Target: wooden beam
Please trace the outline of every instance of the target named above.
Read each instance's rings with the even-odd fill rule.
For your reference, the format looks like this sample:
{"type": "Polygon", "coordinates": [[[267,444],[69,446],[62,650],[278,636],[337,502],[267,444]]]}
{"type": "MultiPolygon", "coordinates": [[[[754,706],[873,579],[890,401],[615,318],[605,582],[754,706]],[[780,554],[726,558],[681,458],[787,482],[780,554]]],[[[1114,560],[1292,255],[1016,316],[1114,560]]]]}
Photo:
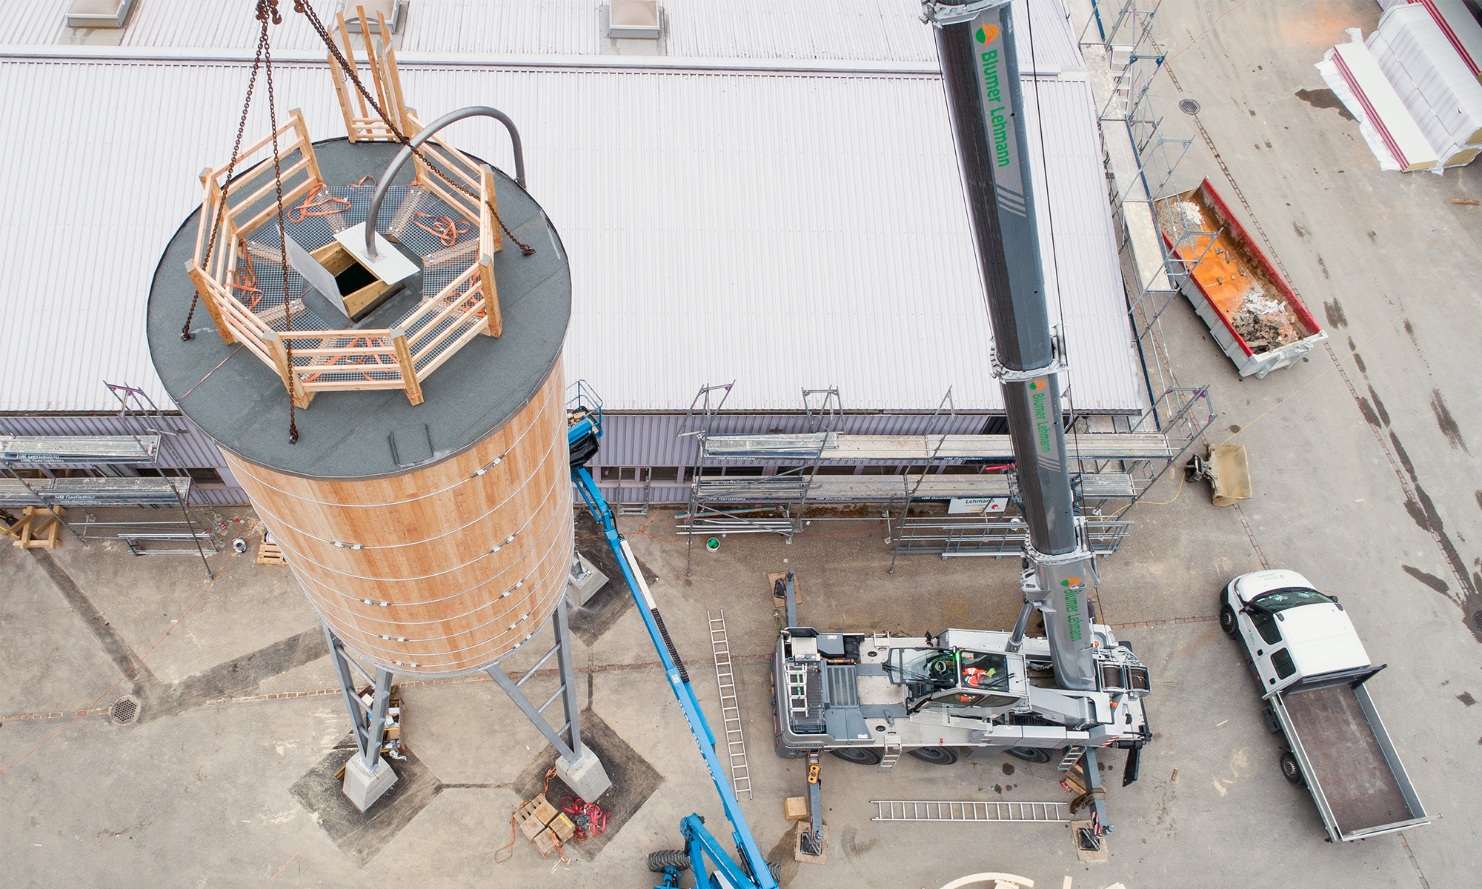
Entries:
{"type": "Polygon", "coordinates": [[[351,143],[358,141],[356,129],[354,123],[356,117],[350,104],[347,92],[353,88],[348,82],[348,77],[335,59],[333,54],[327,54],[327,62],[335,92],[345,125],[346,135],[351,143]]]}
{"type": "Polygon", "coordinates": [[[480,167],[481,206],[481,234],[488,234],[489,244],[481,249],[483,253],[500,252],[503,248],[503,234],[497,218],[498,207],[496,183],[492,168],[485,164],[480,167]]]}
{"type": "Polygon", "coordinates": [[[290,111],[291,122],[294,127],[298,140],[297,146],[303,153],[307,160],[313,179],[320,184],[324,181],[307,127],[300,109],[295,108],[290,111]]]}
{"type": "Polygon", "coordinates": [[[277,332],[270,330],[263,335],[263,340],[273,358],[276,368],[295,407],[308,408],[313,394],[306,391],[301,380],[292,367],[285,344],[277,332]]]}
{"type": "Polygon", "coordinates": [[[412,406],[423,403],[423,396],[404,330],[398,327],[391,330],[391,336],[396,355],[400,366],[406,393],[412,406]]]}
{"type": "Polygon", "coordinates": [[[215,291],[206,275],[193,260],[186,260],[185,266],[188,276],[194,285],[199,299],[205,306],[224,343],[230,345],[235,343],[236,339],[223,317],[221,309],[216,302],[215,291]]]}
{"type": "MultiPolygon", "coordinates": [[[[394,122],[404,133],[406,128],[405,121],[405,101],[399,74],[399,68],[396,61],[394,47],[388,43],[384,54],[387,70],[385,76],[391,88],[395,103],[394,122]]],[[[381,17],[382,34],[390,34],[386,26],[384,17],[381,17]]]]}
{"type": "Polygon", "coordinates": [[[480,270],[479,285],[482,292],[487,321],[487,333],[496,338],[502,336],[502,315],[493,267],[493,257],[486,254],[481,256],[478,265],[480,270]]]}

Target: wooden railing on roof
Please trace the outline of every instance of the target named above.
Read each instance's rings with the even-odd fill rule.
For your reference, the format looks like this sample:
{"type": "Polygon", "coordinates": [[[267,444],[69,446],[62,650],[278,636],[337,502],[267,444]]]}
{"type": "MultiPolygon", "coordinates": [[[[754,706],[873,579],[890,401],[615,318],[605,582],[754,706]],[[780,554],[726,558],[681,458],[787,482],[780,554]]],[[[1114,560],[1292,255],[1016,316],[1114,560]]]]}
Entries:
{"type": "Polygon", "coordinates": [[[255,229],[272,219],[278,203],[271,151],[275,135],[279,146],[283,204],[299,200],[323,184],[323,177],[301,112],[297,108],[289,112],[289,121],[272,134],[241,150],[234,163],[203,171],[200,177],[204,192],[193,256],[184,266],[224,342],[233,343],[246,336],[256,352],[265,348],[253,325],[237,324],[225,305],[238,303],[232,291],[251,289],[238,270],[239,262],[246,259],[245,241],[255,229]],[[228,169],[248,171],[235,176],[228,190],[225,179],[228,169]],[[211,236],[220,221],[213,245],[211,236]]]}
{"type": "Polygon", "coordinates": [[[263,331],[264,351],[256,353],[278,371],[299,407],[306,407],[316,392],[371,389],[403,389],[413,405],[422,402],[421,383],[476,335],[500,336],[503,327],[494,275],[492,253],[503,247],[494,215],[494,175],[486,166],[481,172],[479,225],[480,248],[478,260],[434,295],[425,298],[393,328],[327,332],[315,331],[276,332],[233,301],[232,311],[246,316],[263,331]],[[291,369],[284,343],[293,342],[291,369]]]}
{"type": "Polygon", "coordinates": [[[329,65],[336,94],[344,119],[349,141],[396,141],[395,135],[387,124],[387,119],[395,124],[409,137],[405,122],[406,111],[393,47],[380,36],[391,33],[383,14],[376,13],[380,31],[374,38],[363,7],[357,7],[365,64],[362,68],[343,14],[337,15],[339,46],[349,66],[348,72],[329,54],[329,65]],[[385,119],[378,115],[354,84],[351,74],[376,95],[377,102],[385,114],[385,119]]]}

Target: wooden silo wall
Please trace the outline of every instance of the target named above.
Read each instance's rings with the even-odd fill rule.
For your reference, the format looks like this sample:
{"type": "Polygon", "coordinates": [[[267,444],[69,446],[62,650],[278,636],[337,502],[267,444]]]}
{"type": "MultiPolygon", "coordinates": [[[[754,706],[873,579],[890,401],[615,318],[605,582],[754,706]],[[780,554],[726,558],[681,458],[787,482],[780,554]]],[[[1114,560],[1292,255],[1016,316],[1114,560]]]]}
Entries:
{"type": "Polygon", "coordinates": [[[278,543],[299,582],[323,618],[348,645],[383,666],[402,673],[447,674],[472,670],[493,663],[540,628],[565,592],[572,552],[572,505],[561,366],[558,360],[549,377],[514,418],[461,454],[397,477],[330,482],[282,474],[226,453],[229,466],[278,543]]]}

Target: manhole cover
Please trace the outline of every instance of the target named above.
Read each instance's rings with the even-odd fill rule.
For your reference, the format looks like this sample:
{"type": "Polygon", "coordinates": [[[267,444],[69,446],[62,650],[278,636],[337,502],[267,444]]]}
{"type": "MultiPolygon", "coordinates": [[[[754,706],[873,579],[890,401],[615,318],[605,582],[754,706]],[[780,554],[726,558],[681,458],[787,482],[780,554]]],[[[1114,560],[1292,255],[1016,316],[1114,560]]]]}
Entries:
{"type": "Polygon", "coordinates": [[[1474,625],[1477,629],[1482,630],[1482,610],[1478,610],[1473,612],[1472,618],[1474,625]]]}
{"type": "Polygon", "coordinates": [[[126,696],[116,701],[110,708],[109,713],[110,719],[117,724],[126,725],[133,723],[138,717],[140,710],[139,702],[131,696],[126,696]]]}
{"type": "Polygon", "coordinates": [[[1198,114],[1201,108],[1200,104],[1196,101],[1192,99],[1184,99],[1179,102],[1179,109],[1183,112],[1190,115],[1194,115],[1198,114]]]}

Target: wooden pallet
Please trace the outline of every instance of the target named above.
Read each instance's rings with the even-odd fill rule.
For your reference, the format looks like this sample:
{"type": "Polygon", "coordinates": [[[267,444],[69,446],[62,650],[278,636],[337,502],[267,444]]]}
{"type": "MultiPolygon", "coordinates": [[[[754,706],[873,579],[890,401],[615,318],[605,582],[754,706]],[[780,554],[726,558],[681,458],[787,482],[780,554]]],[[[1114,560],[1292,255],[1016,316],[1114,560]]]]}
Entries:
{"type": "Polygon", "coordinates": [[[15,538],[12,545],[18,548],[29,549],[54,549],[61,545],[59,534],[61,527],[60,517],[66,510],[60,506],[51,508],[26,506],[19,520],[12,524],[0,523],[6,533],[15,538]]]}
{"type": "Polygon", "coordinates": [[[288,565],[276,543],[264,541],[259,545],[256,557],[257,564],[283,566],[288,565]]]}

